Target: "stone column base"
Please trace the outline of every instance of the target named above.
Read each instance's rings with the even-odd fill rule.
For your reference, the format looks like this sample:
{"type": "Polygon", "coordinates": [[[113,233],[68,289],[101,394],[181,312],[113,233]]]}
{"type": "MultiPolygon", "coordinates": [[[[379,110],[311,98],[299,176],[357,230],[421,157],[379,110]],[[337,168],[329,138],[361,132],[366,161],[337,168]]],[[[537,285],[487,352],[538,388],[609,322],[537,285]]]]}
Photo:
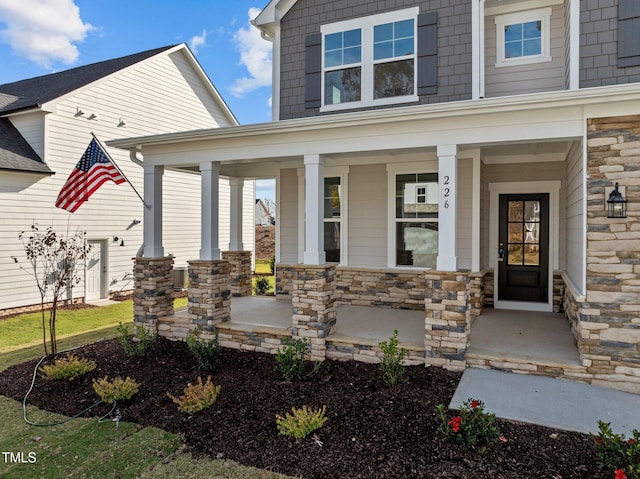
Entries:
{"type": "Polygon", "coordinates": [[[173,299],[173,257],[151,258],[136,257],[134,261],[134,294],[133,298],[134,308],[134,327],[139,327],[156,332],[158,319],[164,316],[170,316],[174,314],[173,299]]]}
{"type": "Polygon", "coordinates": [[[220,260],[211,261],[195,260],[188,262],[189,273],[188,306],[189,319],[191,323],[196,324],[198,329],[205,331],[215,331],[215,325],[230,320],[230,299],[231,295],[229,287],[231,266],[228,261],[220,260]]]}
{"type": "Polygon", "coordinates": [[[230,288],[231,296],[236,297],[251,296],[252,292],[252,284],[251,251],[226,251],[221,253],[222,259],[229,262],[230,266],[230,288]]]}
{"type": "Polygon", "coordinates": [[[470,301],[470,282],[469,273],[432,271],[426,274],[427,297],[425,299],[425,364],[442,366],[447,369],[459,371],[464,370],[466,366],[465,355],[470,343],[470,333],[471,323],[475,316],[471,314],[472,306],[477,312],[477,304],[481,295],[477,290],[482,278],[474,278],[473,285],[475,291],[473,297],[473,306],[470,301]]]}
{"type": "Polygon", "coordinates": [[[312,265],[289,265],[292,276],[292,294],[293,320],[292,337],[308,338],[311,343],[311,360],[324,360],[326,356],[326,337],[335,330],[336,317],[335,298],[334,290],[335,286],[336,264],[312,265]]]}

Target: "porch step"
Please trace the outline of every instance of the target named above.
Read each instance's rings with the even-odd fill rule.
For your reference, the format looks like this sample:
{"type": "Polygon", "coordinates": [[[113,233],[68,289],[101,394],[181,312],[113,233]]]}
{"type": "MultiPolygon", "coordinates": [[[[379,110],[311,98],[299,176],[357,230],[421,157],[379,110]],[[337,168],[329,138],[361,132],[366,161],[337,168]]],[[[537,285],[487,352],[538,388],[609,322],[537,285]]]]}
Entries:
{"type": "Polygon", "coordinates": [[[522,374],[552,377],[584,382],[591,382],[593,376],[587,372],[587,368],[577,361],[567,361],[549,360],[541,358],[507,356],[498,354],[494,355],[485,353],[476,353],[467,351],[466,360],[469,367],[485,369],[491,369],[522,374]]]}

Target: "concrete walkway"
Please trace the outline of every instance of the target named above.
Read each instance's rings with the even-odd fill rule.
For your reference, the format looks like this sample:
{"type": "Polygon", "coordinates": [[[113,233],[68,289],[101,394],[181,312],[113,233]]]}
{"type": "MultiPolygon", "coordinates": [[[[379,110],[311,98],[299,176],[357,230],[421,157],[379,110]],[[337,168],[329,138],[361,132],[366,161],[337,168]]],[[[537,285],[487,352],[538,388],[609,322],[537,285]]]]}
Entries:
{"type": "Polygon", "coordinates": [[[468,398],[480,399],[484,402],[486,411],[495,413],[498,417],[555,428],[586,433],[598,433],[598,420],[610,422],[613,431],[630,437],[633,429],[640,429],[640,396],[633,394],[577,382],[538,376],[515,374],[498,371],[473,368],[467,368],[464,373],[450,404],[450,408],[457,409],[468,398]]]}

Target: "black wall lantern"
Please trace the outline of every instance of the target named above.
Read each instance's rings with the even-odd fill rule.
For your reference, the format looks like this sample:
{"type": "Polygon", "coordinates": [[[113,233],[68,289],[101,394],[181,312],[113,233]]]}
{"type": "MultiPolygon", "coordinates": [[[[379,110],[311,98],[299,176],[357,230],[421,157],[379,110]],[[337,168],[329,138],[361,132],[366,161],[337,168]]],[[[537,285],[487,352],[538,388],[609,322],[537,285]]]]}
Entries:
{"type": "Polygon", "coordinates": [[[626,207],[627,201],[622,195],[619,191],[619,185],[616,181],[614,190],[610,193],[607,201],[608,213],[608,218],[626,218],[626,207]]]}

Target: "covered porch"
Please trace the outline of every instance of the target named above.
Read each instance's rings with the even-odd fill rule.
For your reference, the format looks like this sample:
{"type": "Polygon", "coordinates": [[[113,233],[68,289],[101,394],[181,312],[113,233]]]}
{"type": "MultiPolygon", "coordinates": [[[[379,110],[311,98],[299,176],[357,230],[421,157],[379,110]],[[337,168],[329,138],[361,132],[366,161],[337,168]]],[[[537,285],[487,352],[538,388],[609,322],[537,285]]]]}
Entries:
{"type": "MultiPolygon", "coordinates": [[[[140,296],[135,315],[138,325],[160,329],[166,317],[174,316],[169,305],[171,258],[165,258],[162,243],[162,170],[168,166],[202,175],[201,256],[190,263],[188,324],[211,336],[217,332],[222,342],[276,351],[285,337],[309,338],[313,359],[350,358],[364,360],[375,357],[377,343],[399,330],[413,361],[460,370],[471,365],[569,376],[568,369],[553,362],[530,367],[527,358],[517,358],[518,347],[506,355],[509,341],[497,333],[498,342],[483,346],[477,329],[494,307],[549,312],[566,309],[565,325],[583,350],[588,338],[580,329],[580,308],[586,289],[585,217],[588,200],[601,210],[601,199],[588,198],[585,190],[584,113],[577,107],[583,99],[578,92],[567,92],[562,103],[541,103],[536,95],[446,105],[403,107],[382,113],[371,111],[209,131],[189,132],[112,142],[116,145],[144,155],[146,212],[144,257],[135,259],[140,296]],[[276,275],[278,295],[289,299],[280,313],[280,324],[262,324],[263,310],[250,321],[242,320],[242,309],[231,287],[235,270],[223,254],[218,240],[216,181],[220,175],[232,178],[240,189],[243,179],[275,177],[278,209],[276,275]],[[538,301],[504,301],[500,295],[499,266],[514,258],[535,261],[542,243],[530,244],[537,230],[527,228],[528,223],[548,222],[543,287],[544,298],[538,301]],[[543,220],[524,217],[506,222],[522,231],[502,243],[499,234],[499,204],[502,196],[541,195],[545,202],[528,198],[510,200],[536,212],[536,204],[548,205],[548,215],[543,220]],[[352,307],[376,307],[387,334],[371,337],[352,307]],[[393,328],[404,307],[422,320],[393,328]]],[[[585,356],[579,358],[574,378],[589,380],[599,372],[585,356]]],[[[238,233],[229,248],[232,257],[242,252],[242,238],[238,233]]],[[[547,340],[531,346],[548,358],[547,340]]],[[[523,325],[534,327],[533,319],[523,325]]]]}

